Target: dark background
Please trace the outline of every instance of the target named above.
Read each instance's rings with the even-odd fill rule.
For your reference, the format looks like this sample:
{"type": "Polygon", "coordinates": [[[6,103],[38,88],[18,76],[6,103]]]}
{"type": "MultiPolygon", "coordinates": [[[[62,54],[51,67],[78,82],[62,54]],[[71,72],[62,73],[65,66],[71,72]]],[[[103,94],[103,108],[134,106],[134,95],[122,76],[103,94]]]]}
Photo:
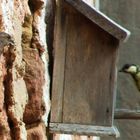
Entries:
{"type": "MultiPolygon", "coordinates": [[[[121,44],[120,50],[119,57],[118,69],[122,66],[127,63],[132,63],[140,65],[140,0],[100,0],[100,10],[112,19],[130,31],[131,31],[131,35],[127,43],[125,43],[121,44]]],[[[117,96],[117,100],[116,107],[119,108],[136,109],[140,109],[140,93],[137,89],[135,85],[131,76],[126,74],[120,73],[118,73],[118,83],[117,96]]],[[[121,135],[121,137],[117,139],[119,140],[140,140],[140,121],[136,120],[115,120],[115,124],[119,130],[121,135]]],[[[113,138],[103,138],[100,140],[116,140],[113,138]]]]}

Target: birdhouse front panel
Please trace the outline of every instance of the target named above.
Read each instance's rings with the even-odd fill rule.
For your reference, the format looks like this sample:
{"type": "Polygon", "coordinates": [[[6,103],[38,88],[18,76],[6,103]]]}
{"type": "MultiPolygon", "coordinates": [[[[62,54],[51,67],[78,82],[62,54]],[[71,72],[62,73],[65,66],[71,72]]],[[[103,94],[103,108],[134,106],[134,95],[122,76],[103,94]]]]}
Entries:
{"type": "Polygon", "coordinates": [[[118,48],[118,40],[113,37],[94,24],[83,16],[78,13],[73,15],[67,15],[67,28],[65,57],[65,68],[63,88],[64,88],[63,93],[63,114],[62,118],[64,123],[72,123],[89,124],[111,126],[112,124],[112,116],[113,98],[115,90],[114,85],[115,87],[115,82],[116,56],[118,48]]]}
{"type": "MultiPolygon", "coordinates": [[[[117,135],[117,131],[113,125],[114,110],[114,106],[116,94],[116,64],[118,51],[119,41],[116,37],[121,37],[117,35],[114,36],[106,31],[106,29],[101,28],[95,21],[95,23],[87,17],[87,16],[80,12],[72,6],[65,2],[61,1],[61,2],[57,4],[55,31],[54,49],[55,53],[54,64],[53,80],[52,93],[52,107],[50,125],[50,131],[55,132],[91,135],[117,135]]],[[[115,31],[121,32],[120,29],[115,31]]],[[[104,21],[101,17],[100,21],[104,21]]]]}

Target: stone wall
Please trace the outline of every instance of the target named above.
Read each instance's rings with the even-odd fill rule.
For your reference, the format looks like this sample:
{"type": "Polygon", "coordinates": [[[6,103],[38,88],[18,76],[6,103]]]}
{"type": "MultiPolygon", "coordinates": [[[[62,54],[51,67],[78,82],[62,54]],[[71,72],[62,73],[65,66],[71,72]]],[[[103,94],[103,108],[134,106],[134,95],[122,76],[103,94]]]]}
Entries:
{"type": "Polygon", "coordinates": [[[0,139],[3,140],[27,140],[46,140],[46,130],[48,115],[50,109],[49,88],[49,83],[50,83],[48,71],[48,63],[49,59],[48,54],[46,40],[46,31],[45,14],[47,1],[45,0],[0,0],[0,31],[5,32],[9,34],[14,38],[15,44],[13,48],[5,50],[5,52],[0,55],[0,118],[0,139]]]}

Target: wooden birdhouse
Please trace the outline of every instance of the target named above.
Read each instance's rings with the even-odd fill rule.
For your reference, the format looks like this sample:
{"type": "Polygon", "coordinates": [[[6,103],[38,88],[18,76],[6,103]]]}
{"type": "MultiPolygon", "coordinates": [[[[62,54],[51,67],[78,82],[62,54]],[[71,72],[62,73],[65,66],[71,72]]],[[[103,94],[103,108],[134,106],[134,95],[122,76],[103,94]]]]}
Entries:
{"type": "Polygon", "coordinates": [[[117,137],[119,133],[116,128],[113,124],[114,114],[114,109],[116,94],[116,83],[117,73],[116,66],[118,54],[119,44],[127,39],[130,33],[130,32],[125,29],[94,8],[90,6],[82,0],[56,0],[56,16],[55,20],[54,43],[54,68],[53,72],[52,95],[51,117],[50,120],[50,132],[61,133],[74,134],[91,135],[104,136],[108,135],[117,137]]]}

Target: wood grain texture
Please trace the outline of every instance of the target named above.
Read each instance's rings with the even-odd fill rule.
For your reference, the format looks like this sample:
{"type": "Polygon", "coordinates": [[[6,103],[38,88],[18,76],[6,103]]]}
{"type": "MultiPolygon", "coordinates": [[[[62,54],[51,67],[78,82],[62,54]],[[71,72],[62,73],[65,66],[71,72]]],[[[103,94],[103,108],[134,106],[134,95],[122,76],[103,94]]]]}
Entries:
{"type": "Polygon", "coordinates": [[[118,41],[106,32],[94,24],[81,14],[74,12],[74,14],[67,14],[68,24],[67,34],[66,59],[64,89],[63,122],[66,123],[75,123],[86,124],[99,125],[112,126],[113,105],[114,93],[115,89],[114,88],[115,81],[116,75],[115,77],[116,72],[115,70],[118,41]]]}
{"type": "Polygon", "coordinates": [[[127,40],[130,34],[130,32],[116,23],[110,19],[105,15],[97,10],[93,7],[92,7],[87,4],[82,0],[64,0],[68,3],[84,15],[94,23],[95,23],[99,26],[104,30],[106,31],[115,37],[119,40],[122,41],[127,40]]]}
{"type": "Polygon", "coordinates": [[[53,134],[53,132],[60,133],[71,134],[75,135],[74,134],[82,135],[97,136],[111,136],[116,137],[116,138],[120,136],[120,135],[116,127],[112,126],[113,127],[96,126],[86,125],[72,124],[68,124],[54,123],[50,123],[50,130],[53,134]]]}
{"type": "Polygon", "coordinates": [[[56,2],[57,6],[57,8],[55,20],[54,38],[54,64],[53,77],[52,94],[52,100],[51,121],[54,122],[62,122],[62,117],[63,95],[63,88],[64,76],[65,60],[65,56],[66,40],[66,36],[67,30],[66,32],[67,25],[66,21],[67,22],[65,13],[62,10],[62,2],[61,0],[56,2]]]}
{"type": "Polygon", "coordinates": [[[86,17],[80,13],[72,7],[66,3],[61,4],[57,6],[57,10],[55,26],[55,35],[54,39],[55,59],[53,77],[52,100],[51,123],[61,123],[74,125],[75,124],[99,126],[103,126],[107,127],[111,130],[113,122],[114,115],[113,111],[115,98],[116,82],[116,66],[117,56],[119,41],[114,37],[95,24],[86,17]]]}

